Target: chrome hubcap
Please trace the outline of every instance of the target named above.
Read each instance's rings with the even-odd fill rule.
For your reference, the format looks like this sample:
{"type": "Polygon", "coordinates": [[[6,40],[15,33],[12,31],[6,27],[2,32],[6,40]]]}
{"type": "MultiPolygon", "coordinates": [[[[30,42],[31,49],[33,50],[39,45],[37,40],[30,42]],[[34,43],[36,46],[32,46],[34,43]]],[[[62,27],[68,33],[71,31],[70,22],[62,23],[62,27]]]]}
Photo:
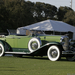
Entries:
{"type": "Polygon", "coordinates": [[[38,48],[38,43],[35,41],[31,43],[31,48],[34,50],[38,48]]]}
{"type": "Polygon", "coordinates": [[[59,53],[55,50],[57,49],[52,49],[50,52],[50,54],[52,58],[56,58],[58,54],[59,53]]]}

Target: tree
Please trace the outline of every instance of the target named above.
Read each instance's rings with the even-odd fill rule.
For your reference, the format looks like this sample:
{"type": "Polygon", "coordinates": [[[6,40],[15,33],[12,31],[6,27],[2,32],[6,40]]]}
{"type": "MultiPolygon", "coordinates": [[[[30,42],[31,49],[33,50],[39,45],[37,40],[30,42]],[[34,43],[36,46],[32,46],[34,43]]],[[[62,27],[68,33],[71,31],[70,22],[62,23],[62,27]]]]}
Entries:
{"type": "Polygon", "coordinates": [[[64,20],[63,21],[74,26],[75,26],[75,12],[74,11],[71,11],[67,12],[64,16],[64,20]]]}
{"type": "Polygon", "coordinates": [[[5,9],[7,8],[2,5],[0,5],[0,32],[6,31],[6,30],[8,27],[8,18],[9,14],[8,10],[5,9]]]}
{"type": "Polygon", "coordinates": [[[59,8],[57,14],[58,20],[61,21],[63,20],[65,14],[70,11],[74,11],[69,7],[65,7],[67,6],[63,7],[62,6],[60,7],[59,8]]]}
{"type": "MultiPolygon", "coordinates": [[[[57,7],[53,6],[54,5],[38,2],[34,3],[29,1],[21,0],[3,0],[3,1],[0,5],[0,31],[5,31],[7,29],[15,29],[19,27],[26,26],[37,22],[49,19],[54,19],[61,20],[65,22],[69,23],[73,25],[75,24],[74,21],[75,17],[74,19],[74,15],[72,18],[69,14],[69,11],[73,11],[71,8],[67,7],[60,7],[57,12],[57,7]]],[[[71,13],[72,15],[72,12],[71,13]]]]}
{"type": "Polygon", "coordinates": [[[55,14],[56,16],[57,8],[56,7],[52,5],[39,2],[36,2],[34,12],[34,16],[36,20],[37,18],[37,21],[41,21],[47,19],[54,19],[55,14]]]}
{"type": "Polygon", "coordinates": [[[13,29],[11,28],[16,29],[18,27],[27,25],[31,23],[32,23],[33,17],[30,10],[29,11],[30,5],[29,7],[28,3],[23,0],[9,0],[7,1],[5,0],[4,4],[5,4],[6,9],[9,10],[9,20],[10,28],[13,29]]]}

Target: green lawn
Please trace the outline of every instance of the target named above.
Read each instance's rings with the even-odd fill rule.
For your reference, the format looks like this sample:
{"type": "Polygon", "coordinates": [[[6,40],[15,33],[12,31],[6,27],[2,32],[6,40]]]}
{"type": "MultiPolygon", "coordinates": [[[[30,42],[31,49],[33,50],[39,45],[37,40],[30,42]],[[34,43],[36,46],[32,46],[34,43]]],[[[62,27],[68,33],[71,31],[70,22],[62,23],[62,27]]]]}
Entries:
{"type": "Polygon", "coordinates": [[[11,57],[7,56],[3,56],[5,57],[1,57],[0,60],[0,75],[75,75],[75,62],[71,61],[67,61],[64,59],[59,60],[61,61],[57,61],[53,62],[47,59],[47,57],[42,57],[44,58],[38,57],[33,57],[35,58],[29,57],[25,57],[21,58],[10,56],[11,57]]]}

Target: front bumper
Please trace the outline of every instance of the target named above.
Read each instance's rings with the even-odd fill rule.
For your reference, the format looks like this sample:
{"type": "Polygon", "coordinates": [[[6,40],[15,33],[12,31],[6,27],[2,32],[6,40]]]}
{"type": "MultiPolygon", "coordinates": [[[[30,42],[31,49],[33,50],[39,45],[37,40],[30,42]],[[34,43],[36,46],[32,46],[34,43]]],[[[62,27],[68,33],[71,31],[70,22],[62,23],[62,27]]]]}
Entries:
{"type": "Polygon", "coordinates": [[[62,51],[62,54],[75,54],[75,51],[67,50],[66,51],[62,51]]]}

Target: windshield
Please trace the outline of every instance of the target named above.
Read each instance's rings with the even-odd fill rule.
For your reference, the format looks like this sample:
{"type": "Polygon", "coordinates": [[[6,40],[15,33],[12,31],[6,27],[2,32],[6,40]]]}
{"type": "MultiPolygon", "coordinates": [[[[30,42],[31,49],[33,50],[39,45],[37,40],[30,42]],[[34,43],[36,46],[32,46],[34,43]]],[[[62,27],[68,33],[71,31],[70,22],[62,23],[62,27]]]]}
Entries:
{"type": "Polygon", "coordinates": [[[12,29],[13,30],[8,29],[10,30],[7,29],[9,35],[16,35],[16,30],[12,29]]]}
{"type": "Polygon", "coordinates": [[[23,29],[13,30],[15,29],[9,30],[7,28],[7,30],[10,36],[11,35],[24,35],[29,36],[27,35],[34,36],[32,35],[37,36],[45,35],[45,33],[44,32],[39,30],[40,31],[32,30],[23,29]]]}
{"type": "Polygon", "coordinates": [[[41,31],[32,30],[30,31],[32,35],[39,36],[44,35],[46,34],[42,31],[41,31]]]}

